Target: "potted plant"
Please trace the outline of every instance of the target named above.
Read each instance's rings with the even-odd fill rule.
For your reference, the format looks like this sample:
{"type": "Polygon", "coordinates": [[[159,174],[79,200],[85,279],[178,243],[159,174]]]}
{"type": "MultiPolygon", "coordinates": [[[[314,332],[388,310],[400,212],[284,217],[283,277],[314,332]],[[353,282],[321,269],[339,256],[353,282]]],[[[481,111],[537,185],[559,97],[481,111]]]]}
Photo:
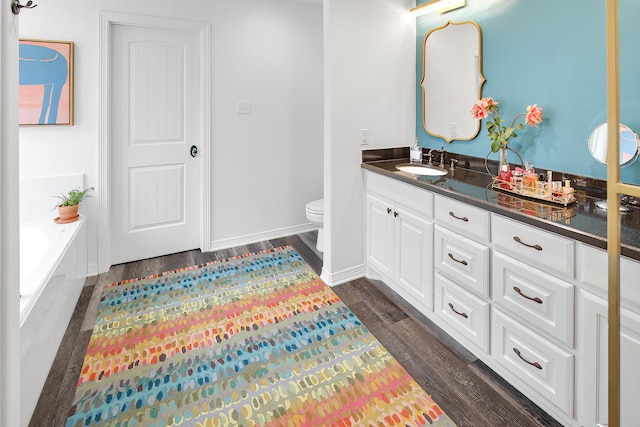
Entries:
{"type": "Polygon", "coordinates": [[[500,117],[498,103],[488,96],[477,101],[473,106],[471,110],[472,117],[479,120],[487,119],[485,123],[488,132],[488,136],[491,141],[491,152],[496,153],[500,152],[499,165],[498,173],[502,170],[502,165],[508,165],[507,158],[507,150],[513,151],[521,159],[519,154],[507,146],[512,140],[518,136],[516,132],[525,129],[524,124],[516,122],[520,117],[525,116],[525,123],[530,126],[535,127],[542,123],[543,119],[542,114],[542,109],[535,104],[528,106],[526,112],[517,114],[509,126],[505,126],[506,120],[500,117]]]}
{"type": "Polygon", "coordinates": [[[86,197],[90,197],[89,193],[93,191],[95,187],[90,187],[83,190],[79,188],[75,188],[71,190],[66,194],[62,194],[56,197],[61,200],[55,205],[58,209],[59,215],[54,221],[57,223],[68,223],[76,221],[79,217],[78,212],[79,203],[81,203],[86,197]]]}

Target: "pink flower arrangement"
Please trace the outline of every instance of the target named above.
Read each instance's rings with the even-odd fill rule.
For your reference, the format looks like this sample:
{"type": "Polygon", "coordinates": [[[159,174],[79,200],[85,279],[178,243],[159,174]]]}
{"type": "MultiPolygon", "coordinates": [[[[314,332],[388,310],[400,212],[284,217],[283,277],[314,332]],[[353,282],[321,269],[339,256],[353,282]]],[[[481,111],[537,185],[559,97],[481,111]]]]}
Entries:
{"type": "Polygon", "coordinates": [[[517,137],[516,130],[521,130],[526,127],[521,123],[515,123],[520,116],[525,116],[525,123],[530,126],[534,127],[543,122],[542,109],[535,104],[527,107],[526,113],[521,113],[516,116],[509,127],[503,126],[504,120],[500,118],[498,103],[489,97],[478,100],[473,106],[471,110],[471,115],[475,118],[481,120],[491,116],[492,120],[486,120],[486,126],[488,131],[488,135],[492,142],[491,147],[492,152],[497,152],[502,149],[505,150],[511,139],[517,137]]]}

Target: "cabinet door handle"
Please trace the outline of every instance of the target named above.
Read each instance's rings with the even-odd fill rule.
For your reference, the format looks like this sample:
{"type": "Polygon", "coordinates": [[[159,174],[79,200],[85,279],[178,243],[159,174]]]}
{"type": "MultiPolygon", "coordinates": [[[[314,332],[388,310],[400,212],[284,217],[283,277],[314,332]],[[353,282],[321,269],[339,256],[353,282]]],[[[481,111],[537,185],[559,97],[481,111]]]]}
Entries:
{"type": "Polygon", "coordinates": [[[448,253],[449,258],[458,263],[463,264],[461,265],[467,266],[468,264],[469,263],[465,260],[459,260],[454,257],[452,253],[448,253]]]}
{"type": "Polygon", "coordinates": [[[449,215],[454,218],[460,220],[465,221],[463,222],[467,222],[470,220],[465,216],[466,217],[461,217],[457,216],[451,211],[449,211],[449,215]]]}
{"type": "Polygon", "coordinates": [[[535,302],[539,304],[541,304],[544,302],[538,297],[532,297],[528,296],[522,292],[520,288],[516,286],[513,287],[513,288],[518,294],[527,299],[535,302]]]}
{"type": "Polygon", "coordinates": [[[390,214],[392,210],[392,209],[388,207],[386,210],[388,215],[389,214],[390,214]]]}
{"type": "Polygon", "coordinates": [[[448,303],[449,306],[452,311],[458,315],[466,319],[468,318],[468,315],[466,313],[457,311],[454,307],[452,303],[448,303]]]}
{"type": "Polygon", "coordinates": [[[394,217],[398,217],[399,215],[400,214],[396,211],[394,211],[394,217]]]}
{"type": "Polygon", "coordinates": [[[520,350],[514,347],[513,350],[521,360],[522,360],[528,364],[533,366],[537,368],[538,369],[542,370],[542,366],[537,362],[531,362],[526,359],[522,356],[520,350]]]}
{"type": "Polygon", "coordinates": [[[521,240],[518,236],[514,236],[513,239],[515,241],[519,243],[524,246],[535,249],[539,251],[541,251],[544,249],[539,245],[538,244],[532,245],[528,244],[521,241],[521,240]]]}

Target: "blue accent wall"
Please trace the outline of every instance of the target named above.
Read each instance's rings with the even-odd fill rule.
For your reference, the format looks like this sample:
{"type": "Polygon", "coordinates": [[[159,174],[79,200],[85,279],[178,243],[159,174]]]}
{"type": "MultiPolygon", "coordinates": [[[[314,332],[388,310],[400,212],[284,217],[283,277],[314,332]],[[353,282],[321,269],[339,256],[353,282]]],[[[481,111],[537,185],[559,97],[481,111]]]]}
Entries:
{"type": "MultiPolygon", "coordinates": [[[[470,141],[452,141],[449,145],[442,139],[427,134],[423,126],[421,86],[424,36],[433,29],[442,26],[448,22],[474,21],[482,28],[483,72],[486,79],[481,95],[499,101],[501,117],[510,121],[532,103],[542,107],[544,121],[539,128],[526,127],[510,145],[535,167],[606,179],[606,167],[591,158],[586,142],[592,130],[601,123],[606,122],[606,78],[605,1],[563,0],[466,0],[466,7],[443,14],[433,13],[416,18],[416,91],[416,134],[422,147],[439,149],[443,145],[447,151],[484,158],[491,149],[483,120],[478,136],[470,141]]],[[[640,0],[620,0],[620,70],[621,122],[640,133],[640,6],[640,0]]],[[[621,170],[622,181],[640,185],[640,160],[621,170]]],[[[417,5],[427,2],[418,0],[417,5]]]]}

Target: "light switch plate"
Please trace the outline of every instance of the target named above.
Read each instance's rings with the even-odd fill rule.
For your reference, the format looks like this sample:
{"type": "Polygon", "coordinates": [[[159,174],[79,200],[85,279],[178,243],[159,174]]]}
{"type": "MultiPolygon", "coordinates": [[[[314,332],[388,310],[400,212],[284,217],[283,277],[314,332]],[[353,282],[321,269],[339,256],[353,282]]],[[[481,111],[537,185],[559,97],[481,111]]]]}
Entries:
{"type": "Polygon", "coordinates": [[[249,101],[237,101],[237,114],[251,114],[251,102],[249,101]]]}
{"type": "Polygon", "coordinates": [[[365,146],[368,145],[369,131],[369,129],[360,129],[360,144],[361,146],[365,146]]]}

